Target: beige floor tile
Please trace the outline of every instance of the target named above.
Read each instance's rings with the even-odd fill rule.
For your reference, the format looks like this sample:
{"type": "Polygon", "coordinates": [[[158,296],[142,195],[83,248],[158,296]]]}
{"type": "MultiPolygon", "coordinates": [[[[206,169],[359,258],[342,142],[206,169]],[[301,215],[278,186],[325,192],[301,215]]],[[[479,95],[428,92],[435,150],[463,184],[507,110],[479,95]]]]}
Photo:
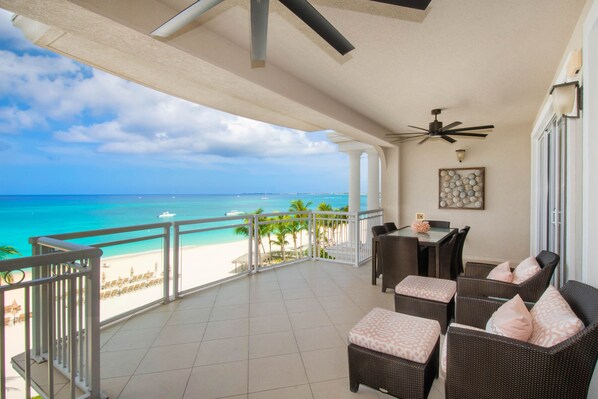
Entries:
{"type": "Polygon", "coordinates": [[[313,398],[310,386],[308,385],[301,385],[297,386],[272,390],[253,393],[248,394],[248,399],[311,399],[313,398]]]}
{"type": "Polygon", "coordinates": [[[339,324],[334,326],[343,340],[348,346],[348,338],[350,330],[354,327],[355,323],[347,323],[345,324],[339,324]]]}
{"type": "Polygon", "coordinates": [[[285,314],[287,313],[285,305],[282,300],[278,301],[268,302],[251,303],[249,313],[249,317],[260,317],[276,315],[285,314]]]}
{"type": "Polygon", "coordinates": [[[200,346],[195,362],[195,366],[199,366],[231,362],[243,360],[247,360],[248,358],[249,349],[248,336],[244,336],[210,341],[203,341],[200,346]]]}
{"type": "Polygon", "coordinates": [[[245,304],[230,305],[218,306],[214,306],[209,319],[210,321],[227,320],[244,318],[248,318],[249,310],[249,304],[245,303],[245,304]]]}
{"type": "Polygon", "coordinates": [[[315,298],[315,296],[309,287],[308,287],[304,289],[284,289],[283,288],[282,293],[284,300],[298,299],[311,298],[315,298]]]}
{"type": "Polygon", "coordinates": [[[147,328],[149,329],[133,330],[119,331],[111,337],[108,341],[102,348],[101,352],[112,351],[118,351],[131,349],[146,348],[151,346],[160,332],[162,328],[147,328]]]}
{"type": "Polygon", "coordinates": [[[219,321],[213,321],[208,323],[205,332],[203,339],[204,341],[243,336],[249,335],[249,319],[239,319],[219,321]]]}
{"type": "Polygon", "coordinates": [[[186,343],[201,342],[206,327],[206,323],[197,323],[195,324],[177,325],[164,327],[154,342],[153,346],[160,346],[180,344],[186,343]]]}
{"type": "Polygon", "coordinates": [[[332,296],[334,296],[343,295],[344,293],[338,286],[333,283],[328,285],[323,284],[313,285],[315,286],[310,286],[311,289],[317,297],[332,296]]]}
{"type": "Polygon", "coordinates": [[[294,330],[332,325],[332,323],[327,314],[323,311],[312,311],[308,312],[304,312],[288,314],[294,330]]]}
{"type": "Polygon", "coordinates": [[[292,313],[314,311],[319,311],[323,310],[322,306],[321,306],[319,301],[315,298],[305,298],[303,299],[297,299],[285,300],[285,305],[288,313],[292,313]]]}
{"type": "Polygon", "coordinates": [[[221,295],[219,294],[214,303],[214,306],[239,305],[249,303],[249,297],[248,293],[246,294],[241,294],[233,293],[231,294],[221,295]]]}
{"type": "Polygon", "coordinates": [[[149,350],[134,374],[143,374],[182,369],[187,369],[193,367],[194,363],[199,347],[199,343],[193,343],[189,344],[184,344],[154,347],[149,350]]]}
{"type": "Polygon", "coordinates": [[[360,398],[367,399],[375,399],[380,398],[376,391],[363,385],[360,385],[357,393],[352,393],[349,388],[349,378],[344,378],[342,379],[337,379],[314,383],[311,384],[314,399],[356,399],[360,398]]]}
{"type": "Polygon", "coordinates": [[[307,379],[301,358],[298,353],[285,355],[249,360],[249,393],[307,384],[307,379]]]}
{"type": "Polygon", "coordinates": [[[280,290],[280,286],[277,280],[275,279],[262,280],[264,279],[256,280],[252,280],[250,286],[250,295],[256,293],[260,291],[267,291],[280,290]]]}
{"type": "Polygon", "coordinates": [[[341,378],[348,377],[348,368],[347,347],[334,348],[307,352],[301,352],[302,357],[308,379],[310,383],[341,378]]]}
{"type": "Polygon", "coordinates": [[[120,394],[130,379],[130,375],[124,377],[106,378],[101,378],[101,391],[109,398],[118,398],[120,394]]]}
{"type": "Polygon", "coordinates": [[[251,292],[250,297],[250,303],[255,304],[253,303],[270,302],[282,302],[283,299],[281,291],[278,289],[276,290],[267,290],[251,292]]]}
{"type": "Polygon", "coordinates": [[[129,330],[141,329],[145,328],[160,327],[164,326],[172,314],[169,312],[155,312],[153,313],[144,313],[131,318],[123,325],[120,331],[129,330]]]}
{"type": "Polygon", "coordinates": [[[198,308],[211,308],[214,304],[217,296],[207,296],[193,295],[188,297],[184,297],[180,302],[179,306],[175,309],[178,311],[187,309],[198,308]]]}
{"type": "Polygon", "coordinates": [[[320,297],[318,299],[322,306],[325,310],[329,310],[346,307],[354,303],[349,296],[343,294],[341,295],[336,295],[320,297]]]}
{"type": "Polygon", "coordinates": [[[195,367],[191,373],[184,398],[195,399],[199,398],[206,399],[227,397],[247,393],[247,385],[248,361],[235,362],[195,367]]]}
{"type": "Polygon", "coordinates": [[[288,290],[310,290],[309,285],[302,277],[299,279],[295,279],[285,280],[279,281],[279,285],[282,292],[284,297],[284,292],[288,290]]]}
{"type": "Polygon", "coordinates": [[[291,330],[286,332],[281,332],[265,334],[253,335],[249,336],[249,358],[251,359],[279,355],[288,354],[298,352],[298,348],[295,340],[295,336],[291,330]]]}
{"type": "Polygon", "coordinates": [[[168,326],[175,325],[192,324],[208,322],[212,310],[211,306],[207,308],[192,308],[181,310],[174,311],[171,316],[166,325],[168,326]]]}
{"type": "Polygon", "coordinates": [[[250,335],[268,333],[286,331],[292,330],[291,324],[287,314],[282,314],[278,315],[259,317],[253,317],[249,319],[249,331],[250,335]]]}
{"type": "Polygon", "coordinates": [[[101,374],[102,378],[109,378],[131,376],[135,371],[148,351],[148,348],[141,348],[143,349],[123,350],[124,351],[108,352],[102,353],[100,358],[101,366],[101,374]]]}
{"type": "Polygon", "coordinates": [[[352,306],[328,310],[326,311],[330,319],[335,325],[340,324],[356,323],[364,317],[366,313],[361,309],[355,305],[352,306]]]}
{"type": "Polygon", "coordinates": [[[118,399],[164,398],[173,399],[181,399],[188,381],[192,369],[185,369],[158,373],[134,375],[127,384],[118,399]]]}
{"type": "Polygon", "coordinates": [[[339,347],[346,347],[346,343],[341,337],[337,330],[332,326],[327,326],[325,327],[320,327],[297,330],[294,332],[298,346],[300,351],[309,351],[339,347]]]}

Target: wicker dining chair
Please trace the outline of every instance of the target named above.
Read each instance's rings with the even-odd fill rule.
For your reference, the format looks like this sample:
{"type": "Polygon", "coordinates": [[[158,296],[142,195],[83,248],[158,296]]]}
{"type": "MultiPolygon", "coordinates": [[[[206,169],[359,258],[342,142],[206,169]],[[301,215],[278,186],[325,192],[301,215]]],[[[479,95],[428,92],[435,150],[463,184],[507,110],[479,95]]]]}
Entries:
{"type": "Polygon", "coordinates": [[[382,265],[379,248],[379,241],[378,237],[382,235],[388,233],[384,225],[378,225],[372,227],[372,247],[373,251],[376,255],[376,260],[375,258],[376,265],[375,278],[379,277],[382,273],[382,265]]]}
{"type": "Polygon", "coordinates": [[[427,251],[421,251],[417,237],[407,237],[382,235],[379,239],[379,260],[382,265],[382,292],[386,292],[387,288],[395,289],[397,284],[409,275],[418,275],[427,274],[427,251]]]}
{"type": "Polygon", "coordinates": [[[387,222],[383,224],[386,230],[386,232],[390,232],[395,231],[398,229],[395,223],[393,222],[387,222]]]}
{"type": "Polygon", "coordinates": [[[446,221],[430,220],[426,220],[430,226],[430,227],[437,228],[450,228],[450,221],[446,221]]]}
{"type": "MultiPolygon", "coordinates": [[[[520,399],[537,398],[568,399],[587,398],[591,380],[598,357],[598,289],[576,281],[568,281],[559,291],[577,316],[585,325],[584,329],[572,337],[552,347],[543,347],[522,341],[485,332],[456,327],[450,327],[447,332],[447,356],[445,390],[447,399],[520,399]]],[[[457,323],[484,329],[488,318],[505,302],[488,298],[459,297],[457,301],[457,323]]]]}
{"type": "MultiPolygon", "coordinates": [[[[436,277],[445,279],[456,280],[457,276],[457,272],[456,255],[458,239],[459,239],[458,233],[452,235],[450,239],[441,245],[439,249],[440,275],[436,277]]],[[[428,276],[435,276],[436,271],[435,264],[435,259],[434,262],[430,254],[428,264],[428,276]]]]}
{"type": "Polygon", "coordinates": [[[465,240],[470,230],[470,226],[466,226],[458,232],[456,247],[455,257],[457,272],[457,276],[462,274],[464,272],[463,261],[463,251],[465,240]]]}
{"type": "Polygon", "coordinates": [[[541,271],[529,279],[519,284],[509,283],[495,280],[487,279],[488,273],[497,265],[491,264],[467,262],[464,275],[458,277],[457,282],[457,297],[468,296],[493,297],[511,299],[517,294],[525,301],[532,302],[536,302],[545,290],[549,284],[553,274],[559,262],[560,258],[557,254],[547,251],[543,251],[535,258],[541,267],[541,271]]]}

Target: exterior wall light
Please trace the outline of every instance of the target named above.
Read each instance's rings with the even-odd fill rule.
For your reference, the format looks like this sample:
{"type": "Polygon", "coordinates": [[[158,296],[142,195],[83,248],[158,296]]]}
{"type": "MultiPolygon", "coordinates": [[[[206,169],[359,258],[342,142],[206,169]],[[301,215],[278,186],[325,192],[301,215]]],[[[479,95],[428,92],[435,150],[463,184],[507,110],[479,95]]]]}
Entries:
{"type": "Polygon", "coordinates": [[[573,81],[552,86],[549,94],[552,96],[553,105],[556,115],[568,118],[574,118],[576,119],[580,117],[580,110],[582,110],[582,94],[581,96],[582,89],[579,85],[579,81],[573,81]],[[568,115],[575,110],[575,115],[568,115]]]}
{"type": "Polygon", "coordinates": [[[466,151],[465,149],[459,149],[455,151],[456,153],[457,158],[460,163],[464,160],[466,151]]]}

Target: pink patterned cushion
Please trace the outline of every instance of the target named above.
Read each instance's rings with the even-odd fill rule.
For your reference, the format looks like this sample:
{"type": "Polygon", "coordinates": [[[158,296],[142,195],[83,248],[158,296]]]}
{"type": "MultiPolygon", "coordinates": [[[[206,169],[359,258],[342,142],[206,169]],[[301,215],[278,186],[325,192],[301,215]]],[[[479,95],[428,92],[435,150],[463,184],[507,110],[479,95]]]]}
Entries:
{"type": "MultiPolygon", "coordinates": [[[[448,330],[441,349],[441,370],[443,374],[446,374],[447,362],[447,344],[448,330]]],[[[467,325],[457,323],[453,323],[449,325],[449,329],[455,327],[473,330],[479,331],[486,332],[485,330],[467,325]]]]}
{"type": "Polygon", "coordinates": [[[395,288],[395,293],[402,295],[430,300],[445,303],[449,303],[455,294],[456,290],[456,282],[451,280],[442,279],[410,275],[403,279],[395,288]]]}
{"type": "Polygon", "coordinates": [[[440,324],[436,321],[402,314],[379,308],[374,308],[355,325],[349,333],[349,342],[371,350],[384,353],[419,363],[425,363],[434,349],[440,334],[440,324]]]}
{"type": "Polygon", "coordinates": [[[513,271],[513,284],[520,284],[532,277],[541,271],[541,268],[535,258],[536,257],[529,257],[521,262],[513,271]]]}
{"type": "Polygon", "coordinates": [[[561,295],[553,286],[549,286],[530,312],[532,317],[533,325],[533,332],[529,342],[544,347],[551,347],[575,335],[585,327],[583,323],[575,314],[571,309],[568,303],[563,299],[561,295]]]}
{"type": "Polygon", "coordinates": [[[494,268],[491,271],[486,278],[489,279],[496,280],[511,283],[513,279],[513,274],[511,271],[510,264],[509,260],[498,265],[494,268]]]}
{"type": "Polygon", "coordinates": [[[533,329],[532,317],[520,296],[517,295],[502,305],[489,319],[486,326],[486,331],[522,341],[527,342],[532,333],[533,329]]]}

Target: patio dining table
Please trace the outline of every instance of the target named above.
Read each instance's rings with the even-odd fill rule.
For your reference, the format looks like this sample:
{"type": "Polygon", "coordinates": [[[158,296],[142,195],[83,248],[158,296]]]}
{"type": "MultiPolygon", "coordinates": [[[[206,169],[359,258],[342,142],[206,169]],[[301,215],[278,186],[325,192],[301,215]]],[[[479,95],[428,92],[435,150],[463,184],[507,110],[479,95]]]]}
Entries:
{"type": "MultiPolygon", "coordinates": [[[[433,227],[426,233],[417,233],[412,230],[410,226],[405,226],[397,230],[384,234],[387,236],[391,236],[414,237],[418,238],[419,245],[425,247],[435,247],[435,275],[436,277],[440,276],[440,262],[439,251],[440,245],[450,238],[459,229],[453,228],[443,228],[433,227]]],[[[376,271],[377,265],[377,250],[378,245],[373,245],[372,252],[372,285],[376,285],[376,281],[377,275],[376,271]]]]}

